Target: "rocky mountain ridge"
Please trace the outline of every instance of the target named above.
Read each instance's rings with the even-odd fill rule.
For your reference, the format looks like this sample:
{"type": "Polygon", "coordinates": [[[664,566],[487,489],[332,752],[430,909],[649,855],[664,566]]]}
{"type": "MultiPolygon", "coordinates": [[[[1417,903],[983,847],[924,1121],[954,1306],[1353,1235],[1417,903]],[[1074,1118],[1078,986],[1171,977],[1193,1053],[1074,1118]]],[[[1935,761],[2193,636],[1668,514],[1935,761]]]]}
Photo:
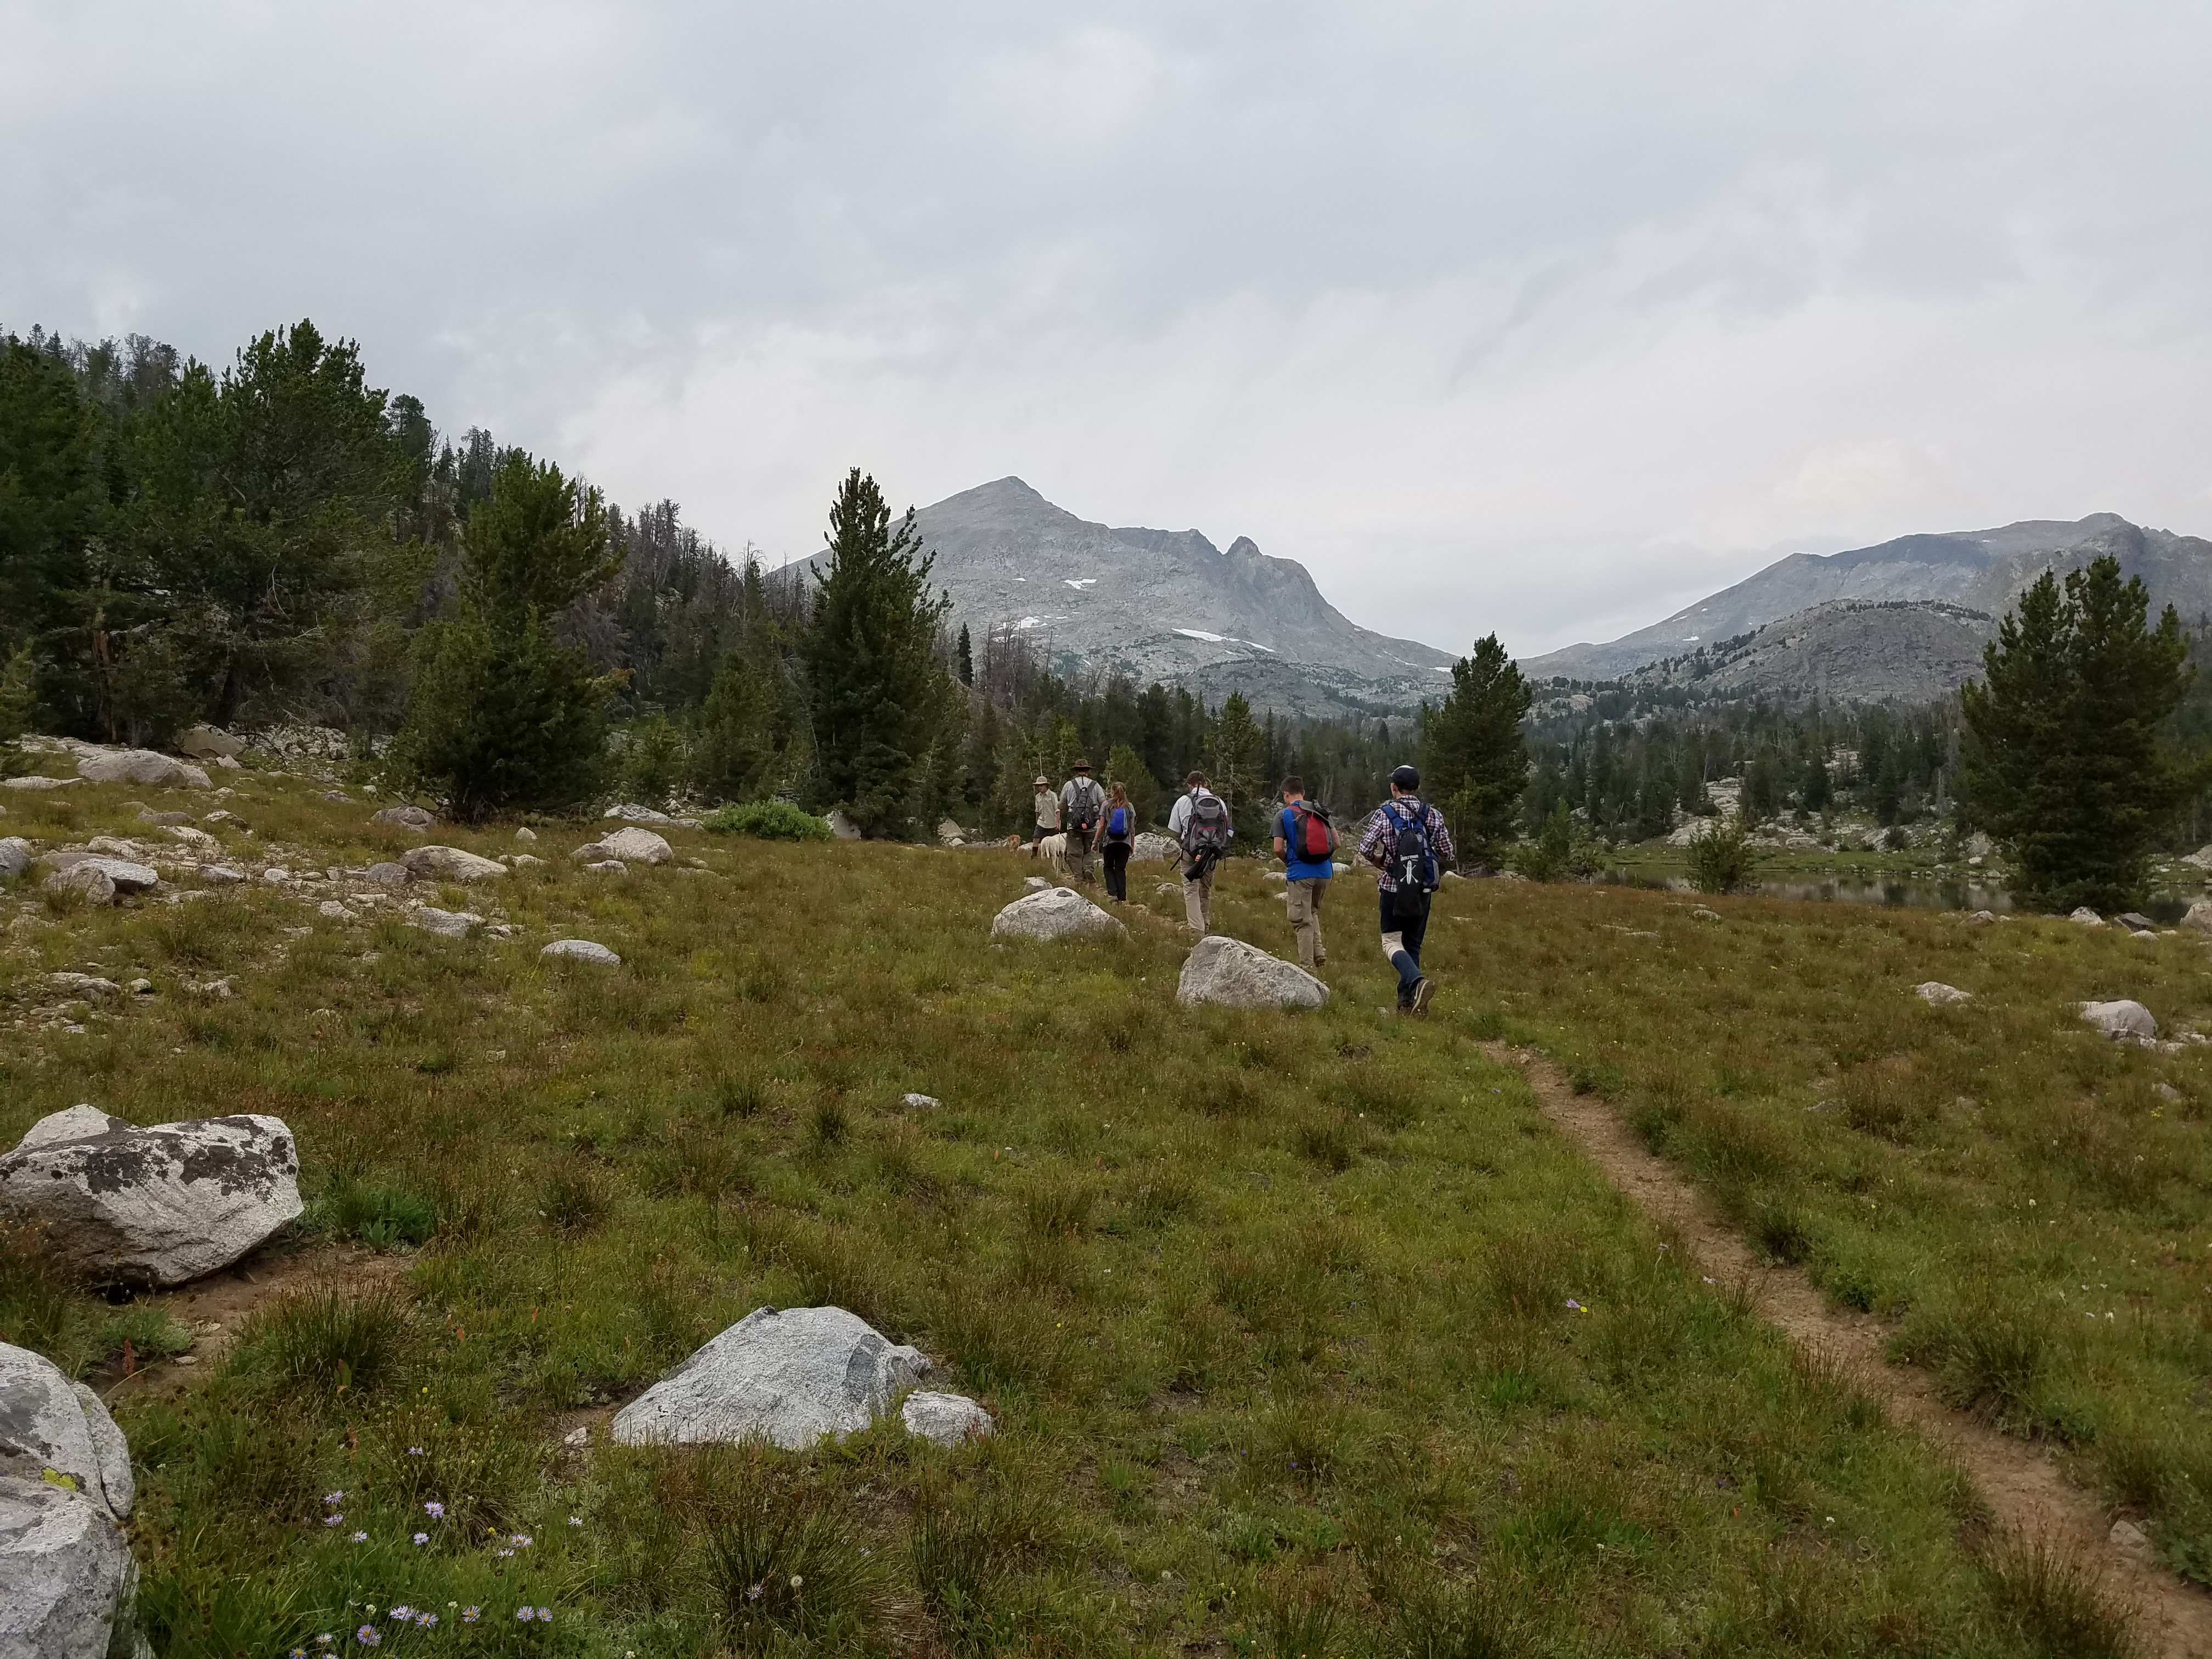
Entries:
{"type": "Polygon", "coordinates": [[[1940,602],[1832,600],[1690,653],[1644,665],[1620,678],[1623,685],[1643,689],[1682,689],[1712,696],[1771,696],[1793,700],[1815,696],[1825,702],[1930,702],[1946,696],[1983,671],[1982,648],[1996,635],[1996,619],[1988,613],[1940,602]]]}
{"type": "MultiPolygon", "coordinates": [[[[1692,656],[1719,641],[1740,647],[1743,636],[1836,603],[1908,607],[1893,612],[1836,612],[1802,629],[1826,653],[1831,672],[1845,665],[1838,655],[1845,636],[1902,670],[1893,680],[1870,670],[1855,674],[1864,697],[1913,696],[1906,683],[1932,682],[1928,667],[1906,660],[1915,640],[1954,648],[1959,629],[1909,607],[1934,605],[1996,618],[2047,568],[2063,575],[2106,552],[2118,556],[2124,574],[2142,577],[2155,610],[2171,603],[2188,622],[2212,611],[2212,541],[2131,524],[2117,514],[2101,512],[2076,521],[2027,520],[1987,531],[1905,536],[1877,545],[1827,555],[1794,554],[1662,621],[1606,644],[1579,644],[1521,662],[1532,678],[1614,679],[1671,659],[1692,656]]],[[[1746,667],[1743,690],[1770,689],[1746,667]]],[[[1815,672],[1811,659],[1796,658],[1790,672],[1815,672]]],[[[1978,646],[1966,674],[1978,669],[1978,646]]]]}
{"type": "Polygon", "coordinates": [[[1009,477],[962,492],[920,510],[915,517],[922,544],[935,557],[932,580],[951,596],[953,625],[967,624],[978,645],[989,632],[1027,636],[1057,672],[1120,672],[1139,683],[1180,684],[1212,701],[1240,690],[1255,707],[1314,715],[1407,712],[1448,689],[1452,653],[1358,628],[1327,600],[1301,563],[1267,555],[1242,536],[1221,550],[1200,532],[1111,526],[1083,520],[1050,502],[1019,478],[1009,477]]]}

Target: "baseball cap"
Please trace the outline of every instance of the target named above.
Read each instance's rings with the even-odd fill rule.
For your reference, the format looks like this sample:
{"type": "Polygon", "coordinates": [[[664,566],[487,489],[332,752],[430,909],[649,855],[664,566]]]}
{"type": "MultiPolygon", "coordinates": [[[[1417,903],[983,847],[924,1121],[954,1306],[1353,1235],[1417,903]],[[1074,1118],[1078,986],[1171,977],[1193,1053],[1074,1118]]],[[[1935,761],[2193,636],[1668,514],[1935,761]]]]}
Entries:
{"type": "Polygon", "coordinates": [[[1420,775],[1417,768],[1409,764],[1398,766],[1390,775],[1389,781],[1393,786],[1403,791],[1413,791],[1419,788],[1420,782],[1420,775]]]}

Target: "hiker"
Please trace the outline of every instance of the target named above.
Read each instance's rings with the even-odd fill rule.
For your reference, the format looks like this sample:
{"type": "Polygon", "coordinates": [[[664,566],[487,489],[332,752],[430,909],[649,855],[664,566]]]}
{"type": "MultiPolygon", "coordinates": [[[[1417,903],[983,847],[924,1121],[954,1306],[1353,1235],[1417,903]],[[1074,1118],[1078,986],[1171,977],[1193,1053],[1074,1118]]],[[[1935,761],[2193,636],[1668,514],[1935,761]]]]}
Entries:
{"type": "Polygon", "coordinates": [[[1188,924],[1195,936],[1206,937],[1210,929],[1210,905],[1216,862],[1229,851],[1235,833],[1226,805],[1207,787],[1205,775],[1194,769],[1187,775],[1185,792],[1170,812],[1169,829],[1183,853],[1183,891],[1188,924]]]}
{"type": "Polygon", "coordinates": [[[1106,889],[1110,899],[1127,903],[1127,869],[1133,848],[1136,829],[1135,815],[1124,784],[1116,780],[1109,786],[1101,837],[1106,889]]]}
{"type": "Polygon", "coordinates": [[[1067,837],[1067,854],[1075,876],[1085,882],[1093,879],[1091,860],[1105,809],[1105,792],[1090,775],[1090,763],[1079,759],[1073,765],[1073,775],[1062,789],[1060,796],[1064,831],[1067,837]]]}
{"type": "Polygon", "coordinates": [[[1036,831],[1032,845],[1060,832],[1060,800],[1052,791],[1048,776],[1041,775],[1035,779],[1035,816],[1036,831]]]}
{"type": "Polygon", "coordinates": [[[1433,982],[1423,975],[1419,960],[1433,892],[1455,855],[1447,825],[1439,811],[1419,799],[1420,775],[1415,767],[1402,764],[1389,775],[1390,797],[1370,815],[1358,854],[1378,870],[1381,948],[1399,975],[1397,1012],[1425,1016],[1433,992],[1433,982]]]}
{"type": "Polygon", "coordinates": [[[1328,881],[1333,878],[1338,836],[1324,807],[1306,799],[1302,778],[1295,775],[1284,778],[1280,788],[1282,808],[1278,817],[1273,849],[1285,860],[1286,871],[1286,911],[1297,943],[1301,965],[1311,974],[1328,961],[1322,934],[1320,911],[1328,881]]]}

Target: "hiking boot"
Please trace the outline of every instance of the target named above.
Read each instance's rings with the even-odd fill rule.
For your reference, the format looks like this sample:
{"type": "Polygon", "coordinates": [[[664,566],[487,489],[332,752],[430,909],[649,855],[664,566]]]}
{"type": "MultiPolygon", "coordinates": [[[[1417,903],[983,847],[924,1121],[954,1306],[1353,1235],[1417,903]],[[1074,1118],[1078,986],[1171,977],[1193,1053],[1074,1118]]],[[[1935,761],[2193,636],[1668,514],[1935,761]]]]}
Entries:
{"type": "Polygon", "coordinates": [[[1433,995],[1433,981],[1424,976],[1415,983],[1408,1012],[1419,1016],[1425,1016],[1433,995]]]}

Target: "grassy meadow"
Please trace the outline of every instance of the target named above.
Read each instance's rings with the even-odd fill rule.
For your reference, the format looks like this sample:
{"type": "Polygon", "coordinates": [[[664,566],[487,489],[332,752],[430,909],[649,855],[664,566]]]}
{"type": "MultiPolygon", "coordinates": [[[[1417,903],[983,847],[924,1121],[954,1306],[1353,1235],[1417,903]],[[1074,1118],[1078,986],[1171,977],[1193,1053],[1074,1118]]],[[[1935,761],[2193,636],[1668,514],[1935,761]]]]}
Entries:
{"type": "MultiPolygon", "coordinates": [[[[32,886],[0,897],[0,1137],[80,1100],[142,1122],[240,1110],[280,1115],[299,1137],[309,1214],[256,1263],[273,1290],[234,1331],[191,1331],[158,1296],[125,1304],[57,1279],[21,1234],[0,1244],[0,1337],[40,1349],[107,1392],[138,1463],[142,1620],[162,1656],[350,1654],[1212,1653],[1287,1656],[2090,1655],[2127,1651],[2125,1632],[2069,1566],[1995,1541],[1967,1482],[1826,1366],[1796,1357],[1735,1285],[1709,1284],[1540,1119],[1522,1082],[1470,1039],[1540,1042],[1705,1182],[1776,1256],[1804,1261],[1840,1301],[1896,1313],[1899,1346],[2013,1429],[2060,1441],[2191,1571],[2212,1547],[2206,1512],[2203,1062],[2112,1048],[2071,1028],[2069,998],[2136,994],[2171,1024],[2206,1013],[2202,947],[2039,923],[1723,901],[1712,922],[1668,894],[1453,882],[1440,898],[1429,957],[1445,988],[1428,1021],[1394,1020],[1365,882],[1346,880],[1330,908],[1332,1006],[1310,1017],[1176,1011],[1181,902],[1139,865],[1127,945],[993,945],[987,926],[1033,866],[1010,854],[773,843],[669,829],[679,863],[605,878],[567,861],[599,826],[538,825],[546,868],[422,896],[510,924],[514,937],[444,939],[384,915],[321,915],[363,882],[245,885],[179,905],[57,910],[32,886]],[[882,1429],[806,1455],[568,1443],[754,1306],[851,1308],[994,1412],[995,1438],[945,1452],[882,1429]],[[49,973],[151,979],[153,994],[58,1012],[49,973]],[[619,969],[539,958],[564,935],[612,945],[619,969]],[[1931,1011],[1908,988],[1933,976],[1978,993],[1973,1004],[1931,1011]]],[[[246,772],[216,832],[241,867],[358,868],[410,842],[304,782],[246,772]]],[[[149,832],[120,787],[10,796],[0,830],[46,842],[149,832]]],[[[1279,890],[1243,860],[1223,875],[1217,925],[1285,952],[1279,890]]],[[[489,854],[516,849],[506,828],[439,836],[489,854]]]]}

